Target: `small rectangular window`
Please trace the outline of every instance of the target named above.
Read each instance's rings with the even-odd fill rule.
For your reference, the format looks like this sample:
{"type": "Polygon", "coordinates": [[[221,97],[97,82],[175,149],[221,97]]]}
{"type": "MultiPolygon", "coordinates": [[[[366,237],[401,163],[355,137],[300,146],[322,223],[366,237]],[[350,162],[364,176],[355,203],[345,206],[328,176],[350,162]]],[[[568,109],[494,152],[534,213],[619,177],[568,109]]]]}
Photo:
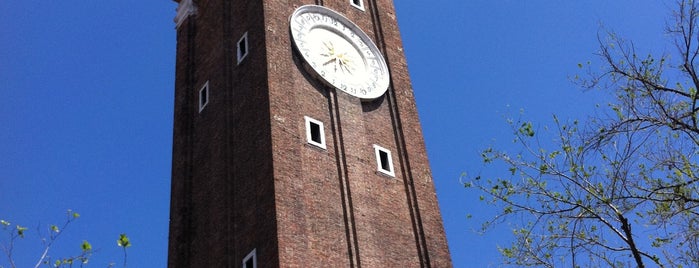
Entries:
{"type": "Polygon", "coordinates": [[[321,148],[326,149],[324,130],[323,123],[315,119],[305,116],[306,133],[307,141],[310,144],[321,148]]]}
{"type": "Polygon", "coordinates": [[[199,93],[199,112],[201,112],[208,103],[209,101],[209,82],[208,80],[200,90],[199,93]]]}
{"type": "Polygon", "coordinates": [[[377,164],[377,171],[388,176],[395,177],[394,169],[392,161],[391,153],[389,150],[377,145],[374,145],[375,152],[377,164]]]}
{"type": "Polygon", "coordinates": [[[242,264],[242,268],[257,268],[256,251],[256,249],[254,249],[243,259],[242,264]]]}
{"type": "Polygon", "coordinates": [[[247,37],[247,31],[239,40],[237,43],[237,62],[239,65],[246,56],[247,56],[249,49],[247,37]]]}
{"type": "Polygon", "coordinates": [[[363,2],[363,0],[350,0],[351,5],[363,11],[365,10],[363,2]]]}

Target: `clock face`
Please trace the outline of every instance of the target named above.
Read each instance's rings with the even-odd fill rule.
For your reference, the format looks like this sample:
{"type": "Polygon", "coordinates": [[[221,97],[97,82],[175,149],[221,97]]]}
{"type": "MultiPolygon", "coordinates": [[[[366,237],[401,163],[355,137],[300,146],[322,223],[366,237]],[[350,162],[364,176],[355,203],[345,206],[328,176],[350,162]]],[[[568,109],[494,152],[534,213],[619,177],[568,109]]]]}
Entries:
{"type": "Polygon", "coordinates": [[[332,10],[321,6],[311,5],[306,5],[298,8],[292,15],[290,19],[290,27],[293,40],[297,49],[314,73],[330,86],[362,99],[370,100],[382,96],[388,88],[389,82],[389,74],[384,58],[370,38],[353,23],[343,16],[332,10]]]}

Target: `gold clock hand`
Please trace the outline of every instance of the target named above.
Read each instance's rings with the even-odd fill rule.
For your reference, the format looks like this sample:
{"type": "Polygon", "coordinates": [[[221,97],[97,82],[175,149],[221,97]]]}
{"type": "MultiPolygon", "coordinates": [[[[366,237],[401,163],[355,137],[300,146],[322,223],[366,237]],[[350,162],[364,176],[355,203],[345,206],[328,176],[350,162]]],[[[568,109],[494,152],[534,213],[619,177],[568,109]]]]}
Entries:
{"type": "Polygon", "coordinates": [[[326,47],[328,49],[329,55],[330,56],[335,55],[334,48],[334,47],[331,41],[323,41],[323,43],[326,47]]]}

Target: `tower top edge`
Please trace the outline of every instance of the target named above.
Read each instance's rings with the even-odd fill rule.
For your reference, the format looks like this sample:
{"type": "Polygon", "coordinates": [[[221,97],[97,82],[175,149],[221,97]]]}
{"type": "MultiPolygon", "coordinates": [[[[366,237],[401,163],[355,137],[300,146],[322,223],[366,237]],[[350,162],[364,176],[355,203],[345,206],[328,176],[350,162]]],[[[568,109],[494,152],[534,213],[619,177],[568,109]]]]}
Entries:
{"type": "Polygon", "coordinates": [[[178,6],[176,10],[177,13],[174,19],[175,25],[176,23],[176,28],[180,28],[179,27],[185,19],[191,15],[196,14],[197,10],[196,4],[191,0],[172,0],[178,3],[178,6]]]}

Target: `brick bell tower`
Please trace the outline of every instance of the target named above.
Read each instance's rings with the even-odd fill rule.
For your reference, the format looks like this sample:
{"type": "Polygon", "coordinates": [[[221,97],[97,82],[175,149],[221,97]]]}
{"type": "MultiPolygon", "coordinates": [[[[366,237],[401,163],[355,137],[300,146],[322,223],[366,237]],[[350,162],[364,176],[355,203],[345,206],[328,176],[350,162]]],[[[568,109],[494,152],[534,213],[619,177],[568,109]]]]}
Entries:
{"type": "Polygon", "coordinates": [[[217,0],[176,0],[179,4],[176,17],[177,45],[171,206],[168,267],[452,267],[413,95],[392,0],[269,0],[247,1],[217,0]]]}

